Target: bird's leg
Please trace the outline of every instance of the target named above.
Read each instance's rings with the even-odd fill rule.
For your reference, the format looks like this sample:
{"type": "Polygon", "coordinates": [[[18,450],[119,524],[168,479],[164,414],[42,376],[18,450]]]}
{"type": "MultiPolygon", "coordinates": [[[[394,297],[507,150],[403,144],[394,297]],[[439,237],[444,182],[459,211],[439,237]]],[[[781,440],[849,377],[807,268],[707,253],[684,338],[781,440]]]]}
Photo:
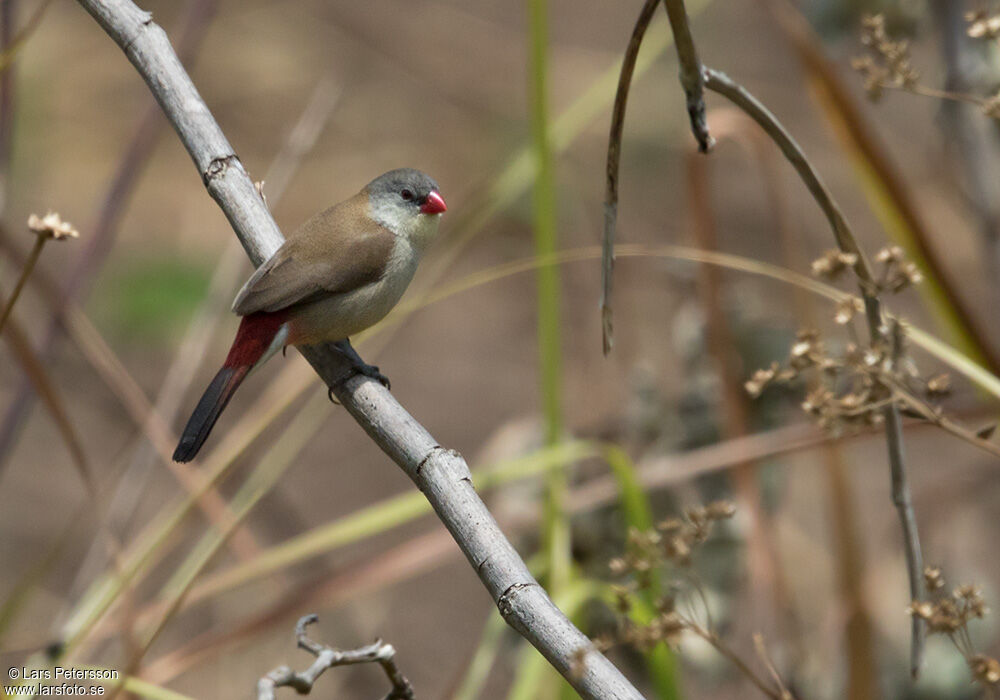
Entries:
{"type": "Polygon", "coordinates": [[[357,353],[352,346],[348,338],[332,344],[334,347],[349,360],[355,373],[375,379],[388,389],[390,388],[390,382],[388,378],[380,372],[377,366],[367,364],[363,360],[357,353]]]}

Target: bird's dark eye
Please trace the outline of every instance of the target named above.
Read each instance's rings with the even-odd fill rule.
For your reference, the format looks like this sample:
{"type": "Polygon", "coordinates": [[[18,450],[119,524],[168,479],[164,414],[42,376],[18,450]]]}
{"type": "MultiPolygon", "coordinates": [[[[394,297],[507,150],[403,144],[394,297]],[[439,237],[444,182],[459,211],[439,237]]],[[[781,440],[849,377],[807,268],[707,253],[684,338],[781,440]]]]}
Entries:
{"type": "Polygon", "coordinates": [[[413,199],[414,195],[412,191],[408,189],[403,189],[400,194],[404,201],[409,201],[413,199]]]}

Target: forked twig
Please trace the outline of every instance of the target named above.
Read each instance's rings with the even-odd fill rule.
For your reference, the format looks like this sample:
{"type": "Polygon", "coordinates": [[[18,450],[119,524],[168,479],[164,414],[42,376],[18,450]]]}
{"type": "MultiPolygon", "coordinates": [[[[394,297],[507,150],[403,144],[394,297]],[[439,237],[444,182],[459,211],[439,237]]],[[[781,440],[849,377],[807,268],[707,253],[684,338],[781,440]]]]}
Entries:
{"type": "Polygon", "coordinates": [[[297,672],[286,666],[281,666],[268,673],[259,680],[257,686],[257,700],[274,700],[276,687],[291,687],[299,694],[309,694],[318,678],[328,669],[339,666],[367,663],[378,663],[384,670],[392,686],[392,690],[384,700],[413,700],[414,694],[409,682],[399,671],[395,663],[395,648],[379,640],[369,645],[352,650],[338,650],[311,640],[306,633],[306,627],[319,619],[314,613],[301,618],[296,625],[296,637],[298,646],[314,655],[317,660],[305,671],[297,672]]]}

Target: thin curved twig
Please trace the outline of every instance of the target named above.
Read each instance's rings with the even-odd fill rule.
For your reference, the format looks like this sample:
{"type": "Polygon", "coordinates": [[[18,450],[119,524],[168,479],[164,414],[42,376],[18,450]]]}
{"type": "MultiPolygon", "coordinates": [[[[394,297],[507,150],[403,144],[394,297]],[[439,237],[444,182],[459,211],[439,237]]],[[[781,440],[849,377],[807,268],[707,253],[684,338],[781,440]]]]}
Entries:
{"type": "MultiPolygon", "coordinates": [[[[869,264],[839,206],[829,190],[792,136],[768,109],[746,90],[721,72],[705,69],[705,87],[724,96],[759,124],[791,163],[826,216],[840,250],[855,255],[853,269],[858,279],[872,343],[888,345],[892,340],[886,332],[877,286],[869,264]]],[[[902,530],[906,557],[911,600],[922,600],[924,596],[923,561],[916,521],[905,467],[901,423],[898,406],[893,403],[882,408],[888,452],[892,489],[892,501],[897,510],[902,530]]],[[[912,620],[911,643],[911,676],[917,677],[922,662],[926,631],[923,621],[914,616],[912,620]]]]}
{"type": "Polygon", "coordinates": [[[614,258],[614,244],[616,229],[621,145],[628,95],[640,47],[659,0],[646,0],[637,20],[624,55],[612,114],[606,164],[606,190],[604,208],[604,225],[602,267],[602,293],[600,304],[602,319],[602,346],[605,357],[609,354],[613,344],[613,315],[611,306],[614,258]]]}

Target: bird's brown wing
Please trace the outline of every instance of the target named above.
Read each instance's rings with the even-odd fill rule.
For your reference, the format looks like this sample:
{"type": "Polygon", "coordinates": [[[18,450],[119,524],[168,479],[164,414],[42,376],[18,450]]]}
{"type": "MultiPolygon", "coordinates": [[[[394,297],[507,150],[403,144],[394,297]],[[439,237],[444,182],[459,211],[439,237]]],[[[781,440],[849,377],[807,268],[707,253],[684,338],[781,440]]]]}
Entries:
{"type": "Polygon", "coordinates": [[[240,291],[233,303],[233,311],[241,316],[262,311],[271,312],[326,295],[344,293],[377,281],[383,274],[395,243],[393,234],[367,217],[367,196],[353,198],[316,215],[291,235],[273,256],[258,268],[240,291]]]}

